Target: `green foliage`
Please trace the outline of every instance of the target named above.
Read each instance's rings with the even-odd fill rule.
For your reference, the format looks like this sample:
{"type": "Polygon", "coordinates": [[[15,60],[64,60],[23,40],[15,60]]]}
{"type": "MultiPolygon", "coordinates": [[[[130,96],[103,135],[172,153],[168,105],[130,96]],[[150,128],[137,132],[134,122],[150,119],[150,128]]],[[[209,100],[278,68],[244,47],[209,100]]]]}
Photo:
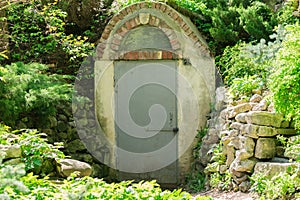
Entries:
{"type": "Polygon", "coordinates": [[[256,173],[258,174],[253,174],[250,178],[252,185],[251,190],[257,192],[262,197],[259,199],[273,199],[290,199],[300,197],[300,192],[299,194],[300,186],[299,184],[300,180],[300,175],[299,177],[300,169],[298,168],[289,168],[286,172],[280,173],[272,177],[268,177],[264,174],[256,173]]]}
{"type": "Polygon", "coordinates": [[[11,4],[10,5],[7,11],[7,20],[10,25],[9,28],[11,62],[19,61],[28,62],[27,60],[44,63],[64,64],[70,67],[74,66],[79,68],[82,61],[89,53],[93,48],[95,44],[88,42],[88,37],[78,36],[71,34],[67,34],[65,29],[67,13],[62,10],[58,5],[59,0],[56,0],[51,3],[43,4],[41,0],[34,0],[21,3],[11,4]]]}
{"type": "Polygon", "coordinates": [[[295,122],[295,128],[300,130],[300,100],[299,96],[300,90],[300,27],[298,23],[293,25],[289,25],[286,27],[287,33],[286,37],[282,44],[283,47],[280,49],[272,63],[274,68],[270,77],[269,86],[273,93],[273,97],[274,103],[276,110],[284,114],[288,119],[293,118],[295,122]]]}
{"type": "Polygon", "coordinates": [[[220,173],[220,166],[225,165],[226,161],[226,156],[223,151],[223,145],[221,141],[219,144],[214,146],[212,149],[212,154],[211,163],[209,163],[205,169],[205,172],[209,179],[209,183],[212,188],[216,188],[220,190],[228,190],[232,189],[232,177],[228,170],[224,172],[220,173]]]}
{"type": "Polygon", "coordinates": [[[194,147],[193,150],[193,156],[195,160],[192,164],[192,169],[188,175],[187,176],[185,182],[186,182],[186,186],[188,190],[194,192],[198,192],[204,189],[206,181],[206,177],[203,171],[199,171],[199,169],[197,169],[197,164],[199,157],[199,152],[201,148],[202,144],[202,140],[205,135],[207,134],[208,128],[206,127],[198,131],[198,134],[196,135],[197,143],[194,147]]]}
{"type": "Polygon", "coordinates": [[[4,67],[0,66],[0,105],[1,103],[0,112],[1,114],[0,119],[10,126],[14,126],[16,121],[20,119],[24,120],[33,126],[37,123],[41,127],[47,120],[48,116],[56,113],[56,105],[62,103],[71,102],[72,90],[72,85],[66,82],[72,78],[71,76],[55,75],[57,74],[48,75],[46,74],[47,66],[45,65],[35,63],[29,64],[18,62],[4,67]]]}
{"type": "Polygon", "coordinates": [[[25,170],[28,172],[33,172],[40,175],[44,176],[53,171],[53,163],[54,159],[64,158],[64,154],[58,149],[62,148],[62,143],[49,144],[45,138],[46,135],[44,133],[40,133],[36,130],[28,129],[24,129],[20,130],[10,131],[10,129],[7,125],[0,124],[0,144],[10,145],[15,144],[21,145],[22,156],[21,160],[25,163],[25,170]]]}
{"type": "Polygon", "coordinates": [[[289,155],[287,156],[291,157],[298,162],[300,162],[300,135],[299,135],[292,137],[289,138],[279,135],[277,137],[278,142],[285,148],[285,155],[289,155]]]}
{"type": "Polygon", "coordinates": [[[256,75],[253,76],[248,76],[250,77],[245,76],[244,78],[236,78],[232,81],[232,85],[230,86],[229,90],[231,97],[233,100],[237,100],[238,98],[245,97],[250,98],[256,90],[257,91],[262,91],[263,88],[264,90],[265,84],[264,80],[256,75]]]}

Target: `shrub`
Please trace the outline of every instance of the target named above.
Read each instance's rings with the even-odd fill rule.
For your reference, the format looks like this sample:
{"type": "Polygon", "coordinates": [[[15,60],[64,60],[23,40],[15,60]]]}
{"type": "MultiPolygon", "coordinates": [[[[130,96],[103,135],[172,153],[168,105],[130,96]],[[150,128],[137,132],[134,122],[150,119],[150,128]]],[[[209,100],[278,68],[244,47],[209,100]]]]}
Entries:
{"type": "Polygon", "coordinates": [[[74,78],[71,76],[53,74],[48,76],[46,72],[48,68],[46,65],[38,64],[39,63],[26,64],[19,62],[4,67],[0,66],[0,105],[1,103],[0,112],[1,113],[0,120],[11,126],[15,126],[17,121],[23,119],[25,122],[33,127],[41,127],[47,120],[48,116],[56,114],[56,105],[62,103],[71,102],[72,88],[73,86],[67,82],[74,78]]]}
{"type": "Polygon", "coordinates": [[[49,144],[45,138],[46,135],[44,133],[40,133],[36,130],[28,129],[10,131],[10,129],[7,125],[0,124],[0,144],[10,145],[15,144],[19,144],[21,148],[22,156],[21,161],[25,163],[24,167],[27,172],[33,172],[40,175],[44,176],[51,172],[55,171],[54,167],[54,159],[64,158],[64,154],[58,149],[62,148],[62,143],[49,144]]]}
{"type": "Polygon", "coordinates": [[[81,63],[90,53],[94,46],[94,44],[89,42],[89,38],[86,36],[79,36],[72,34],[67,34],[65,29],[67,13],[62,10],[58,5],[59,0],[56,0],[51,3],[45,3],[44,5],[42,0],[33,0],[20,3],[16,3],[10,4],[7,10],[7,22],[9,23],[10,53],[11,57],[10,62],[15,62],[20,61],[27,62],[29,61],[34,62],[60,64],[60,70],[52,69],[56,72],[60,72],[64,69],[63,73],[74,73],[74,69],[70,69],[70,67],[74,67],[79,68],[81,63]],[[63,65],[67,65],[69,67],[61,66],[63,65]]]}
{"type": "Polygon", "coordinates": [[[299,175],[299,168],[292,169],[290,168],[285,172],[279,173],[279,174],[272,177],[268,177],[264,174],[256,173],[258,174],[253,174],[250,178],[252,185],[251,190],[256,192],[264,199],[272,200],[275,199],[291,199],[295,198],[296,199],[300,197],[300,193],[299,192],[300,188],[299,184],[300,180],[299,175]]]}
{"type": "Polygon", "coordinates": [[[277,54],[275,58],[272,63],[275,69],[273,70],[269,80],[269,86],[273,94],[273,99],[276,110],[284,114],[288,119],[293,118],[295,122],[295,128],[300,130],[300,100],[299,96],[300,90],[300,33],[300,27],[298,23],[293,25],[289,25],[286,27],[287,33],[286,38],[281,45],[283,46],[277,54]]]}

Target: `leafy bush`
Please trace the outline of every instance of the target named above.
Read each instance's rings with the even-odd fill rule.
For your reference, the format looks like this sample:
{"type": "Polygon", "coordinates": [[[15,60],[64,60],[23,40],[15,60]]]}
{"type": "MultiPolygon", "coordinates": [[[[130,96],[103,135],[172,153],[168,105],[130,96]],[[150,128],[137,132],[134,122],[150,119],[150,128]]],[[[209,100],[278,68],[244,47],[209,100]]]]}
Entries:
{"type": "Polygon", "coordinates": [[[73,86],[67,82],[72,78],[71,76],[55,75],[56,74],[48,75],[46,73],[48,67],[45,65],[35,63],[29,64],[18,62],[4,67],[0,66],[0,105],[1,103],[0,112],[1,113],[0,120],[11,126],[15,126],[17,121],[22,119],[26,121],[27,124],[31,124],[32,127],[40,127],[47,122],[48,116],[56,113],[56,105],[62,103],[71,102],[72,88],[73,86]]]}
{"type": "Polygon", "coordinates": [[[300,90],[300,33],[300,27],[298,23],[294,25],[288,25],[286,28],[287,32],[286,39],[283,41],[281,50],[276,54],[276,58],[272,62],[274,69],[270,78],[269,85],[270,88],[273,93],[273,97],[274,103],[276,110],[284,114],[288,119],[293,118],[295,122],[295,128],[300,130],[300,100],[299,96],[300,90]]]}
{"type": "Polygon", "coordinates": [[[264,174],[256,173],[258,174],[253,174],[250,178],[252,185],[251,190],[257,192],[264,199],[272,200],[273,199],[291,199],[295,198],[296,199],[300,197],[300,184],[299,186],[300,179],[299,172],[300,174],[299,168],[290,168],[286,171],[288,172],[280,173],[272,177],[268,177],[264,174]]]}
{"type": "Polygon", "coordinates": [[[237,78],[232,81],[232,84],[229,89],[230,94],[232,99],[235,100],[242,97],[250,98],[255,91],[261,91],[265,86],[265,81],[261,78],[255,75],[253,76],[248,76],[250,77],[245,76],[244,78],[237,78]]]}
{"type": "MultiPolygon", "coordinates": [[[[43,63],[51,63],[70,66],[74,66],[79,68],[82,61],[89,53],[93,48],[95,44],[88,42],[88,37],[78,36],[71,34],[67,34],[65,29],[67,13],[62,10],[58,5],[59,0],[56,0],[51,3],[43,4],[41,0],[35,0],[27,2],[10,4],[7,10],[7,20],[10,25],[9,30],[11,57],[10,63],[18,61],[28,62],[28,60],[43,63]]],[[[66,68],[64,73],[71,69],[66,68]]],[[[65,66],[60,66],[62,70],[65,66]]]]}
{"type": "Polygon", "coordinates": [[[25,163],[24,167],[27,172],[33,172],[40,175],[44,176],[51,172],[55,171],[54,167],[54,159],[64,158],[64,154],[58,149],[62,148],[62,143],[49,144],[45,138],[46,135],[44,133],[40,133],[36,130],[28,129],[10,131],[10,129],[7,125],[0,124],[0,144],[10,145],[15,144],[20,145],[22,153],[21,161],[25,163]]]}
{"type": "Polygon", "coordinates": [[[223,151],[223,145],[221,141],[219,144],[214,146],[211,151],[213,151],[209,153],[212,153],[211,163],[208,164],[204,171],[207,176],[208,176],[209,184],[212,188],[216,188],[220,190],[231,190],[233,186],[232,182],[233,180],[231,175],[228,170],[223,173],[220,172],[220,167],[221,165],[225,165],[226,161],[226,156],[223,151]]]}

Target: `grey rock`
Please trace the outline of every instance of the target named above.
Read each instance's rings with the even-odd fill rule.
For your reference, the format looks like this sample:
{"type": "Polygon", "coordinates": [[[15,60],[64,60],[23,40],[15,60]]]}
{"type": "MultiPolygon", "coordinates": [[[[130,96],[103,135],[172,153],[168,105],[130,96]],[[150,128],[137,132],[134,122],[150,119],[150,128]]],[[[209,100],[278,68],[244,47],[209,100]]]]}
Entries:
{"type": "Polygon", "coordinates": [[[232,129],[240,130],[241,129],[241,125],[242,126],[245,124],[238,122],[233,122],[230,126],[231,130],[232,129]]]}
{"type": "Polygon", "coordinates": [[[90,176],[92,172],[92,167],[88,164],[84,162],[79,161],[72,159],[61,159],[59,160],[61,161],[57,162],[57,167],[59,174],[63,177],[67,177],[71,175],[72,173],[76,171],[79,172],[79,176],[82,177],[86,176],[90,176]]]}
{"type": "Polygon", "coordinates": [[[289,128],[290,122],[285,120],[283,121],[282,122],[280,127],[283,128],[289,128]]]}
{"type": "Polygon", "coordinates": [[[281,135],[292,136],[297,134],[297,131],[294,129],[287,129],[281,128],[276,130],[277,132],[277,134],[281,135]]]}
{"type": "Polygon", "coordinates": [[[236,158],[232,163],[230,166],[231,171],[233,170],[239,172],[246,172],[250,173],[252,172],[255,165],[257,161],[258,160],[253,159],[249,159],[243,160],[242,161],[236,158]]]}
{"type": "Polygon", "coordinates": [[[259,101],[261,102],[259,103],[252,108],[252,111],[263,111],[267,110],[268,106],[267,101],[263,99],[264,100],[259,101]]]}
{"type": "Polygon", "coordinates": [[[0,145],[0,151],[1,151],[5,152],[5,156],[4,159],[17,158],[21,157],[22,155],[22,153],[20,145],[0,145]]]}
{"type": "MultiPolygon", "coordinates": [[[[293,169],[300,167],[300,164],[298,163],[282,163],[264,162],[258,162],[255,166],[254,170],[254,174],[263,174],[270,178],[276,175],[277,175],[282,172],[286,172],[288,168],[295,168],[293,169]]],[[[299,174],[300,176],[300,171],[299,174]]]]}
{"type": "Polygon", "coordinates": [[[257,141],[255,151],[255,157],[261,159],[270,159],[274,157],[275,155],[276,148],[275,139],[271,138],[259,138],[257,141]]]}
{"type": "Polygon", "coordinates": [[[246,123],[246,117],[247,113],[242,113],[238,114],[235,118],[235,119],[237,122],[246,123]]]}
{"type": "Polygon", "coordinates": [[[245,192],[244,193],[249,191],[251,187],[251,185],[250,181],[244,181],[239,185],[239,189],[241,192],[245,192]]]}
{"type": "Polygon", "coordinates": [[[251,105],[248,103],[245,103],[238,105],[234,107],[229,108],[228,114],[228,118],[230,119],[235,117],[237,115],[241,113],[243,113],[251,110],[251,105]]]}
{"type": "Polygon", "coordinates": [[[262,96],[258,94],[254,94],[250,99],[250,102],[255,103],[259,103],[262,99],[263,97],[262,96]]]}
{"type": "Polygon", "coordinates": [[[258,134],[259,126],[250,124],[246,124],[240,127],[242,128],[240,129],[242,134],[244,134],[249,137],[257,139],[258,137],[257,132],[258,134]]]}
{"type": "Polygon", "coordinates": [[[283,117],[281,114],[276,113],[272,113],[264,111],[251,111],[249,112],[248,112],[245,118],[247,123],[249,124],[253,124],[265,126],[280,127],[283,117]]]}
{"type": "Polygon", "coordinates": [[[259,126],[259,129],[257,135],[261,137],[272,137],[278,134],[278,133],[275,128],[266,126],[259,126]]]}

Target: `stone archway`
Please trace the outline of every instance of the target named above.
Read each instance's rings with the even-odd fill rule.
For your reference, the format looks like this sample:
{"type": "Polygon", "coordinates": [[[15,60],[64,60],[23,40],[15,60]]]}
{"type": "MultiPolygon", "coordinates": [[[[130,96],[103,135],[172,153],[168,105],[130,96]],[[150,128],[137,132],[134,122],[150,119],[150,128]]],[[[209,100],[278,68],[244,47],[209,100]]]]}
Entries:
{"type": "MultiPolygon", "coordinates": [[[[118,170],[127,172],[126,176],[122,176],[122,172],[117,174],[121,178],[128,179],[132,178],[155,179],[162,183],[178,183],[182,181],[189,170],[193,159],[191,151],[197,131],[206,126],[206,116],[210,111],[210,106],[214,99],[215,83],[215,73],[214,60],[211,56],[207,46],[200,34],[190,20],[164,3],[149,3],[144,2],[131,5],[123,9],[110,20],[103,33],[96,50],[95,75],[95,102],[97,119],[106,136],[112,145],[109,149],[111,155],[104,163],[118,170]],[[145,154],[135,157],[130,154],[120,154],[120,128],[131,123],[131,118],[138,124],[139,120],[144,118],[139,126],[141,132],[148,130],[154,120],[163,116],[163,112],[157,111],[157,116],[151,119],[151,103],[161,105],[165,109],[166,117],[161,129],[156,133],[169,132],[174,132],[167,141],[165,146],[175,141],[174,145],[167,152],[176,152],[173,156],[157,157],[149,157],[152,163],[163,163],[160,168],[149,168],[150,164],[143,160],[147,164],[136,167],[140,162],[133,161],[145,158],[145,154]],[[141,85],[136,88],[144,88],[145,96],[157,96],[157,98],[138,100],[138,98],[144,98],[143,95],[134,96],[136,89],[132,92],[128,105],[124,104],[121,93],[125,95],[131,92],[127,88],[137,83],[141,85]],[[162,101],[155,102],[167,93],[171,91],[175,96],[163,97],[162,101]],[[136,110],[132,109],[137,107],[141,110],[149,110],[149,113],[142,114],[136,110]],[[167,90],[163,90],[155,86],[164,84],[167,90]],[[122,113],[127,108],[130,115],[125,117],[122,113]],[[145,91],[149,83],[156,85],[145,91]],[[128,76],[129,83],[121,79],[128,76]],[[130,118],[128,122],[120,125],[120,121],[125,121],[130,118]],[[133,175],[135,171],[143,175],[139,176],[133,175]],[[130,101],[135,101],[134,106],[130,107],[130,101]],[[163,104],[167,100],[175,103],[163,104]],[[170,104],[174,110],[168,110],[170,104]],[[143,105],[148,105],[149,100],[149,107],[144,108],[143,105]],[[119,168],[126,165],[130,168],[119,168]],[[120,165],[120,162],[125,162],[125,165],[120,165]],[[168,173],[175,170],[177,173],[168,173]],[[165,127],[170,124],[169,129],[165,127]],[[175,177],[172,181],[170,177],[175,177]],[[172,157],[176,159],[168,159],[172,157]]],[[[139,142],[134,139],[127,139],[129,143],[128,148],[135,152],[131,147],[139,142]]],[[[129,127],[125,132],[131,135],[134,129],[129,127]]],[[[162,137],[157,141],[163,141],[162,137]]],[[[158,119],[157,124],[162,121],[158,119]]],[[[158,148],[163,149],[162,145],[158,148]]],[[[152,149],[150,144],[149,149],[152,149]]]]}

